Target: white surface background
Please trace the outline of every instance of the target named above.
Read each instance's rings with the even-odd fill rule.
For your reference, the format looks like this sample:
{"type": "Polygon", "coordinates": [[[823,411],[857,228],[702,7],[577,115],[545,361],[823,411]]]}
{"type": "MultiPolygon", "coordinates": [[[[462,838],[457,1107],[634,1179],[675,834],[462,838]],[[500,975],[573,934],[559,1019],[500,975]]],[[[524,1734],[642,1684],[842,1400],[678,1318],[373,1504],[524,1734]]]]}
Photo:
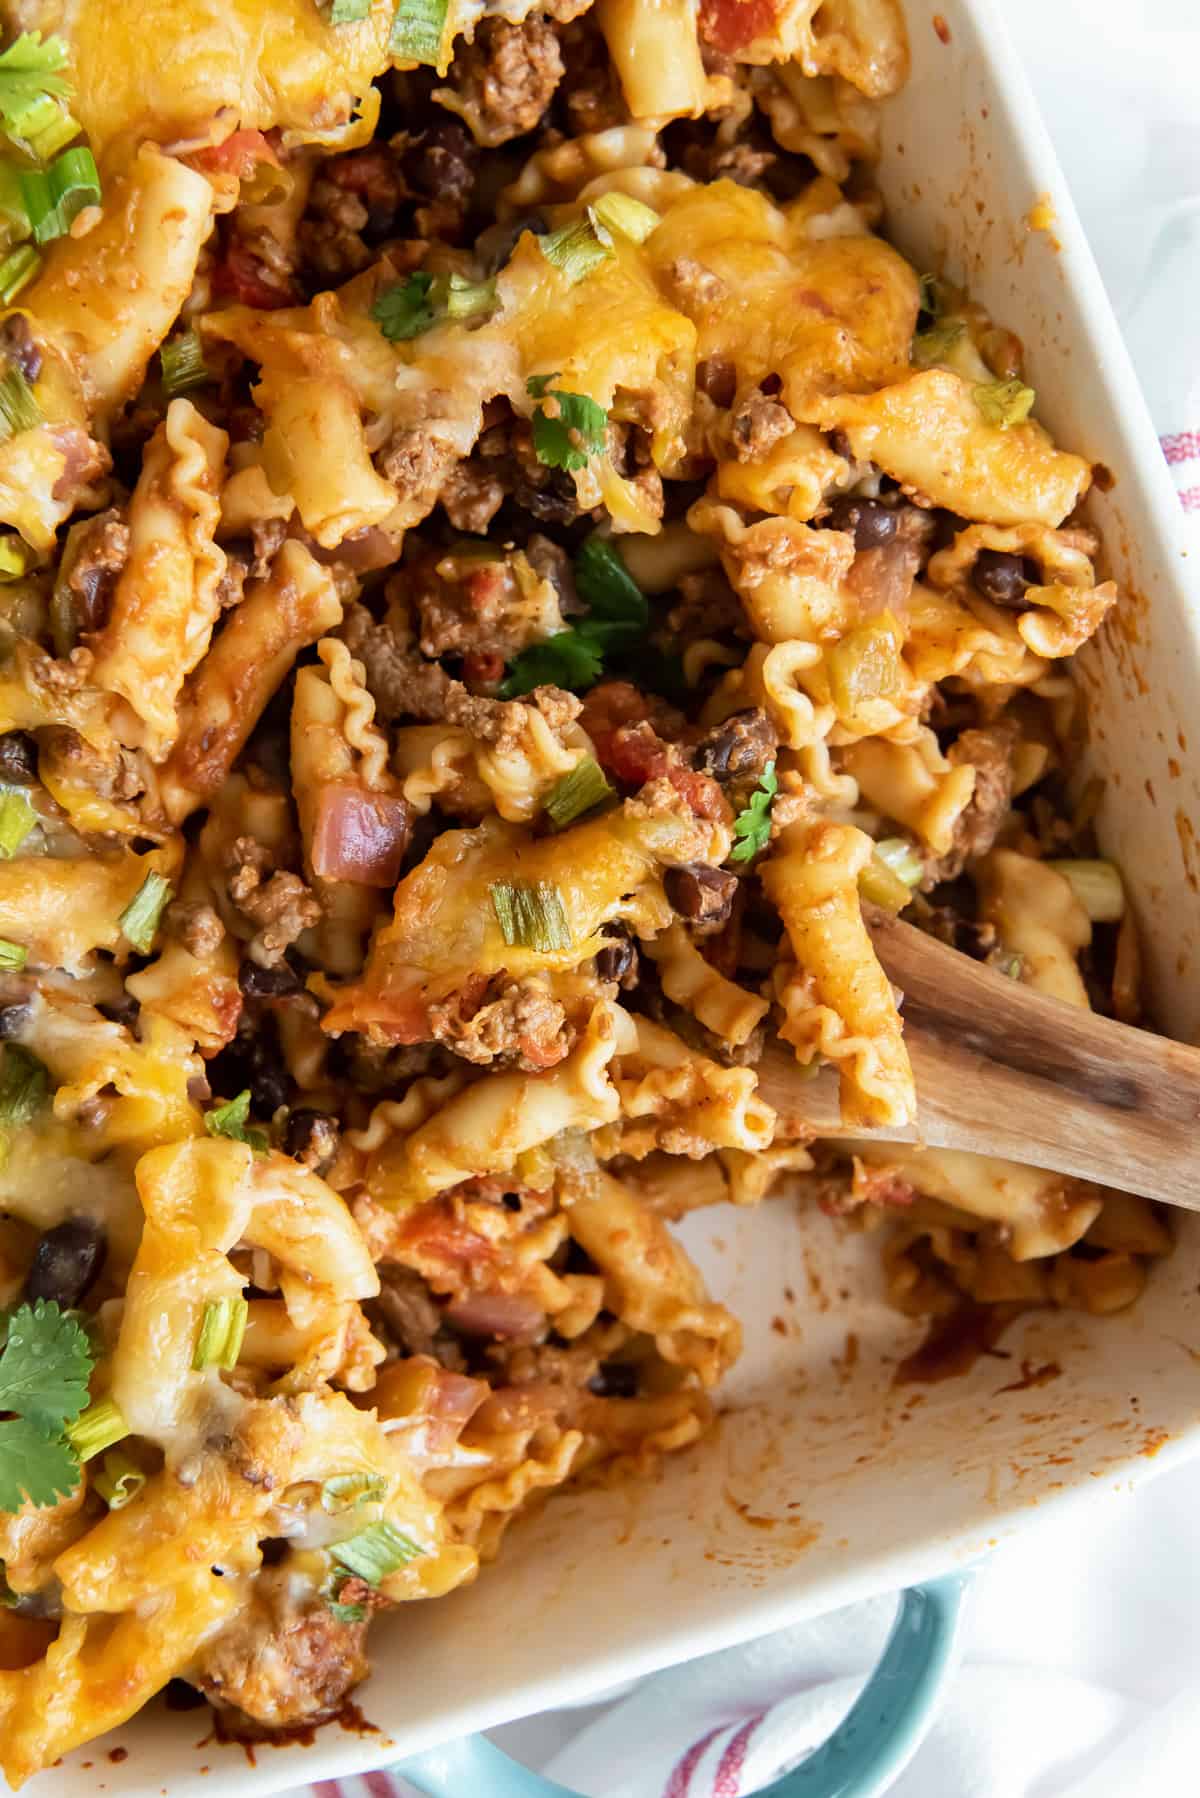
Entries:
{"type": "MultiPolygon", "coordinates": [[[[894,1798],[1190,1798],[1200,1790],[1200,1462],[1108,1503],[1091,1522],[1039,1527],[998,1553],[978,1581],[965,1660],[951,1688],[942,1720],[894,1790],[894,1798]]],[[[1157,428],[1166,437],[1200,429],[1200,0],[999,0],[1040,103],[1135,361],[1157,428]]],[[[636,1760],[663,1716],[684,1745],[736,1710],[739,1678],[754,1709],[786,1666],[801,1698],[793,1724],[805,1740],[816,1739],[847,1705],[887,1628],[890,1605],[856,1608],[741,1652],[657,1677],[626,1703],[530,1719],[493,1733],[511,1754],[591,1793],[633,1798],[636,1760]]],[[[1171,468],[1181,492],[1200,491],[1200,457],[1171,468]]],[[[699,1769],[696,1798],[712,1788],[699,1769]]],[[[1194,504],[1194,532],[1200,546],[1200,503],[1194,504]]],[[[742,1789],[754,1790],[748,1759],[742,1789]]]]}

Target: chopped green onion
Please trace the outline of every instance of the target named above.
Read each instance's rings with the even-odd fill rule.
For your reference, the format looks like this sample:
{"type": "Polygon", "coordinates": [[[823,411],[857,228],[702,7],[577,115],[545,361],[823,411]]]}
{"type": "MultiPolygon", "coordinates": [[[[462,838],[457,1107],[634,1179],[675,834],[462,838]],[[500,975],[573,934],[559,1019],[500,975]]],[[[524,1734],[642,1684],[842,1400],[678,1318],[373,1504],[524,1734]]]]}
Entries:
{"type": "Polygon", "coordinates": [[[1021,980],[1024,972],[1024,959],[1022,955],[1016,952],[1009,952],[998,955],[995,959],[989,958],[989,965],[993,966],[1006,977],[1015,980],[1021,980]]]}
{"type": "Polygon", "coordinates": [[[0,441],[5,441],[43,422],[43,415],[28,381],[22,370],[14,364],[8,367],[0,380],[0,441]]]}
{"type": "Polygon", "coordinates": [[[0,304],[9,305],[40,269],[41,259],[37,251],[30,245],[25,244],[15,250],[0,263],[0,304]]]}
{"type": "Polygon", "coordinates": [[[9,159],[0,158],[0,241],[6,247],[24,242],[30,234],[30,225],[24,201],[20,177],[21,167],[9,159]]]}
{"type": "Polygon", "coordinates": [[[561,830],[606,800],[615,796],[614,790],[594,757],[587,755],[556,783],[545,798],[544,808],[555,829],[561,830]]]}
{"type": "Polygon", "coordinates": [[[206,1303],[192,1359],[192,1370],[200,1371],[212,1365],[229,1372],[236,1366],[247,1324],[248,1304],[243,1296],[223,1298],[206,1303]]]}
{"type": "Polygon", "coordinates": [[[10,1042],[5,1044],[0,1069],[0,1125],[15,1129],[29,1124],[45,1104],[49,1088],[48,1070],[38,1057],[21,1045],[10,1042]]]}
{"type": "Polygon", "coordinates": [[[65,1425],[65,1434],[80,1462],[84,1463],[126,1437],[130,1432],[123,1416],[115,1401],[110,1397],[93,1403],[73,1422],[65,1425]]]}
{"type": "Polygon", "coordinates": [[[528,948],[540,953],[546,953],[571,947],[571,937],[561,896],[557,887],[550,883],[497,882],[491,885],[490,894],[494,910],[506,945],[528,948]]]}
{"type": "Polygon", "coordinates": [[[144,879],[136,894],[121,914],[119,920],[120,927],[131,946],[140,953],[147,954],[151,952],[163,912],[172,895],[172,889],[165,877],[156,871],[151,871],[144,879]]]}
{"type": "Polygon", "coordinates": [[[892,914],[897,914],[909,904],[912,898],[912,889],[875,851],[858,876],[858,888],[862,898],[892,914]]]}
{"type": "Polygon", "coordinates": [[[78,120],[62,107],[52,102],[32,129],[26,128],[22,134],[32,154],[41,162],[47,162],[79,136],[82,128],[78,120]]]}
{"type": "Polygon", "coordinates": [[[145,1486],[148,1475],[121,1450],[115,1449],[106,1455],[101,1467],[92,1478],[92,1485],[112,1511],[120,1510],[134,1499],[145,1486]]]}
{"type": "Polygon", "coordinates": [[[0,859],[11,859],[37,823],[37,815],[26,794],[18,788],[0,789],[0,859]]]}
{"type": "Polygon", "coordinates": [[[911,840],[901,837],[880,839],[874,846],[874,853],[910,890],[920,883],[924,873],[924,862],[911,840]]]}
{"type": "Polygon", "coordinates": [[[452,273],[447,276],[439,276],[434,281],[432,295],[435,305],[450,319],[463,319],[475,317],[491,309],[496,304],[496,282],[494,278],[481,282],[473,282],[458,274],[452,273]]]}
{"type": "Polygon", "coordinates": [[[591,211],[601,225],[626,237],[639,244],[645,241],[661,221],[661,215],[648,205],[626,194],[614,190],[602,196],[594,202],[591,211]]]}
{"type": "Polygon", "coordinates": [[[442,62],[448,0],[399,0],[389,36],[388,51],[392,57],[437,67],[442,62]]]}
{"type": "Polygon", "coordinates": [[[1029,417],[1036,398],[1035,391],[1014,377],[973,385],[972,394],[980,414],[988,424],[1003,429],[1022,423],[1029,417]]]}
{"type": "Polygon", "coordinates": [[[0,582],[22,578],[28,571],[33,559],[33,551],[16,533],[0,537],[0,582]]]}
{"type": "Polygon", "coordinates": [[[373,1587],[378,1587],[386,1577],[424,1552],[413,1540],[387,1521],[380,1521],[370,1525],[358,1534],[332,1546],[331,1552],[338,1563],[360,1577],[373,1587]]]}
{"type": "Polygon", "coordinates": [[[571,471],[583,469],[590,458],[601,453],[606,443],[607,415],[603,408],[588,396],[549,387],[557,374],[530,376],[525,383],[528,394],[541,402],[532,419],[533,443],[538,460],[545,465],[571,471]]]}
{"type": "Polygon", "coordinates": [[[962,319],[949,318],[936,323],[930,328],[914,336],[911,348],[911,360],[921,366],[928,366],[944,361],[954,346],[962,337],[966,328],[962,319]]]}
{"type": "Polygon", "coordinates": [[[544,257],[553,265],[562,270],[573,285],[584,278],[603,262],[613,257],[611,243],[605,241],[590,210],[584,217],[537,238],[538,245],[544,257]]]}
{"type": "Polygon", "coordinates": [[[20,971],[25,967],[28,953],[26,947],[6,939],[0,938],[0,971],[20,971]]]}
{"type": "Polygon", "coordinates": [[[258,1152],[265,1152],[270,1144],[265,1131],[247,1126],[251,1100],[251,1094],[248,1088],[229,1101],[207,1112],[204,1119],[206,1129],[210,1135],[224,1137],[245,1143],[258,1152]]]}
{"type": "Polygon", "coordinates": [[[336,1514],[359,1507],[362,1503],[380,1500],[387,1494],[387,1478],[381,1474],[351,1473],[329,1477],[324,1482],[321,1489],[321,1505],[327,1513],[336,1514]]]}
{"type": "Polygon", "coordinates": [[[168,396],[173,397],[187,392],[211,379],[211,373],[204,361],[203,347],[195,330],[190,330],[172,341],[161,345],[160,356],[163,384],[168,396]]]}
{"type": "Polygon", "coordinates": [[[83,146],[63,152],[48,168],[22,171],[21,177],[22,193],[34,240],[41,246],[68,233],[73,220],[88,206],[99,205],[101,198],[99,178],[92,152],[83,146]]]}
{"type": "Polygon", "coordinates": [[[1125,895],[1120,873],[1113,863],[1099,859],[1058,859],[1047,861],[1046,866],[1053,869],[1066,879],[1092,922],[1112,923],[1121,920],[1125,911],[1125,895]]]}
{"type": "Polygon", "coordinates": [[[358,22],[369,16],[371,0],[332,0],[330,15],[330,23],[334,25],[358,22]]]}

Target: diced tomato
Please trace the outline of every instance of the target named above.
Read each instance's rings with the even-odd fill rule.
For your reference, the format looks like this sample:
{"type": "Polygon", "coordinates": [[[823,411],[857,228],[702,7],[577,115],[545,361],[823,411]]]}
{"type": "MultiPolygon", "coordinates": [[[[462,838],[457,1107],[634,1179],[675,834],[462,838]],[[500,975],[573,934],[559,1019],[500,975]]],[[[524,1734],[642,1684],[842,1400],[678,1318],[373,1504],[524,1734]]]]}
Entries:
{"type": "Polygon", "coordinates": [[[281,166],[279,157],[267,136],[259,130],[245,129],[236,131],[221,143],[195,152],[186,159],[201,172],[234,174],[239,180],[250,180],[260,162],[268,162],[277,167],[281,166]]]}
{"type": "Polygon", "coordinates": [[[729,817],[729,807],[717,782],[710,776],[690,768],[680,762],[673,760],[666,770],[667,777],[695,816],[710,820],[729,817]]]}
{"type": "Polygon", "coordinates": [[[496,652],[474,651],[466,654],[463,661],[463,678],[471,686],[495,685],[503,676],[505,665],[504,657],[496,652]]]}
{"type": "Polygon", "coordinates": [[[236,238],[232,238],[213,272],[213,288],[217,294],[231,297],[243,304],[262,310],[278,309],[296,304],[296,296],[291,289],[274,285],[266,277],[267,272],[263,263],[236,238]]]}
{"type": "Polygon", "coordinates": [[[868,1201],[878,1204],[907,1207],[913,1203],[916,1195],[913,1186],[896,1171],[885,1167],[878,1170],[867,1170],[862,1184],[868,1201]]]}
{"type": "Polygon", "coordinates": [[[625,785],[640,786],[668,772],[668,749],[647,721],[635,725],[621,725],[609,735],[599,734],[595,739],[598,758],[603,766],[625,785]]]}
{"type": "Polygon", "coordinates": [[[439,1198],[420,1204],[405,1221],[399,1233],[399,1241],[405,1251],[427,1263],[433,1261],[448,1269],[470,1267],[495,1260],[496,1250],[493,1244],[462,1222],[455,1214],[447,1201],[439,1198]]]}
{"type": "Polygon", "coordinates": [[[399,196],[399,182],[396,168],[391,158],[381,148],[371,147],[330,160],[324,166],[322,174],[345,191],[359,195],[368,203],[381,203],[395,205],[399,196]]]}
{"type": "Polygon", "coordinates": [[[776,10],[772,0],[701,0],[699,18],[700,34],[706,41],[727,54],[734,54],[758,38],[774,35],[776,27],[776,10]]]}

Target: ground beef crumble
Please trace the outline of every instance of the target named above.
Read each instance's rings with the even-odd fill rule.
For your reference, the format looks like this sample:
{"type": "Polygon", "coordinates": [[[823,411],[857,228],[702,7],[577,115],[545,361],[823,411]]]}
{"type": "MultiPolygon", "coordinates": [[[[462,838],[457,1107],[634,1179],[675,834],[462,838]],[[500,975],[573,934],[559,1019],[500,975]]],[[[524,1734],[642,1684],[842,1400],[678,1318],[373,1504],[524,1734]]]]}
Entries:
{"type": "Polygon", "coordinates": [[[564,66],[556,32],[546,19],[534,13],[518,25],[499,18],[484,19],[471,43],[460,43],[449,72],[450,89],[438,90],[434,96],[463,116],[479,146],[496,147],[536,128],[563,75],[564,66]]]}
{"type": "Polygon", "coordinates": [[[265,1569],[255,1578],[249,1605],[204,1646],[188,1677],[215,1705],[233,1707],[267,1728],[281,1728],[298,1721],[317,1722],[333,1714],[351,1689],[368,1674],[364,1648],[366,1622],[338,1619],[320,1597],[297,1591],[286,1561],[265,1569]]]}
{"type": "Polygon", "coordinates": [[[276,869],[273,853],[250,836],[237,837],[224,854],[229,898],[235,909],[253,928],[246,953],[262,967],[273,967],[282,962],[285,952],[304,931],[318,924],[322,908],[302,879],[296,874],[276,869]]]}

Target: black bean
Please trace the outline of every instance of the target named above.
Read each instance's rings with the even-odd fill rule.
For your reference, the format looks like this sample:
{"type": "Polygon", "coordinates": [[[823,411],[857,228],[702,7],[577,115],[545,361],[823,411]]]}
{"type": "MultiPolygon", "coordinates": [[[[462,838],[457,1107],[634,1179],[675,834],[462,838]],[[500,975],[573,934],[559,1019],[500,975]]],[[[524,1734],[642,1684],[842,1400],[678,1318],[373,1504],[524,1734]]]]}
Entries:
{"type": "Polygon", "coordinates": [[[140,1002],[131,995],[123,993],[120,997],[110,1002],[99,1002],[96,1008],[103,1017],[128,1029],[132,1030],[136,1024],[140,1013],[140,1002]]]}
{"type": "Polygon", "coordinates": [[[263,967],[246,958],[239,966],[239,987],[245,996],[255,998],[271,998],[284,996],[296,992],[300,986],[300,979],[288,963],[283,962],[274,967],[263,967]]]}
{"type": "Polygon", "coordinates": [[[0,1006],[0,1040],[10,1040],[18,1036],[24,1027],[28,1024],[31,1013],[30,1001],[0,1006]]]}
{"type": "Polygon", "coordinates": [[[664,877],[664,890],[669,903],[683,917],[691,921],[713,926],[723,923],[729,916],[738,884],[737,874],[699,864],[691,864],[666,870],[664,877]]]}
{"type": "Polygon", "coordinates": [[[693,766],[723,783],[748,775],[760,776],[775,753],[776,736],[767,714],[760,708],[751,708],[734,714],[702,738],[693,751],[693,766]]]}
{"type": "Polygon", "coordinates": [[[588,1388],[595,1396],[610,1398],[633,1398],[637,1396],[639,1388],[638,1370],[632,1364],[613,1361],[602,1365],[588,1383],[588,1388]]]}
{"type": "Polygon", "coordinates": [[[621,937],[600,950],[596,956],[596,971],[599,979],[615,981],[623,985],[635,984],[638,966],[637,950],[627,937],[621,937]]]}
{"type": "Polygon", "coordinates": [[[330,1166],[337,1151],[339,1140],[339,1128],[335,1118],[318,1110],[307,1108],[292,1110],[287,1122],[283,1141],[284,1152],[320,1173],[330,1166]]]}
{"type": "Polygon", "coordinates": [[[37,747],[33,738],[24,731],[14,730],[0,734],[0,781],[24,785],[34,784],[37,780],[37,747]]]}
{"type": "Polygon", "coordinates": [[[983,548],[977,555],[972,573],[972,584],[982,596],[998,606],[1015,609],[1021,609],[1026,588],[1029,584],[1022,556],[983,548]]]}
{"type": "Polygon", "coordinates": [[[406,152],[403,159],[404,174],[416,192],[432,199],[464,203],[473,188],[479,156],[478,148],[469,134],[458,121],[439,121],[429,127],[406,152]]]}
{"type": "Polygon", "coordinates": [[[820,522],[824,527],[845,532],[853,536],[856,549],[860,551],[881,547],[893,539],[897,529],[897,512],[872,499],[844,496],[833,502],[828,513],[820,522]]]}
{"type": "Polygon", "coordinates": [[[732,406],[736,394],[737,376],[735,365],[725,357],[715,356],[701,361],[696,367],[696,385],[718,408],[727,409],[732,406]]]}
{"type": "Polygon", "coordinates": [[[78,1305],[99,1276],[106,1253],[106,1237],[103,1228],[91,1218],[78,1216],[65,1220],[41,1236],[36,1247],[23,1294],[28,1301],[53,1300],[65,1309],[78,1305]]]}
{"type": "Polygon", "coordinates": [[[11,363],[19,369],[30,383],[37,382],[42,368],[42,351],[35,341],[27,316],[22,313],[13,312],[0,327],[0,341],[11,363]]]}

